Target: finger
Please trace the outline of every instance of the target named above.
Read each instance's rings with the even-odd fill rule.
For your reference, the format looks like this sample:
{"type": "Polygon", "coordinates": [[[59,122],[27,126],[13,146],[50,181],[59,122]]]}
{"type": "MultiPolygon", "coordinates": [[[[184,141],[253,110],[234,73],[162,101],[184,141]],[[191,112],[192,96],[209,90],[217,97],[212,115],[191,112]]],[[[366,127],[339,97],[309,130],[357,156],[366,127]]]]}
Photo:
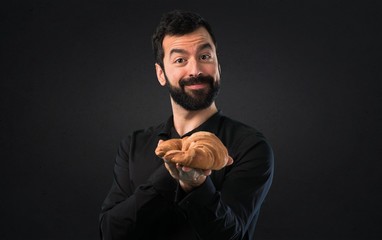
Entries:
{"type": "Polygon", "coordinates": [[[232,164],[233,162],[233,161],[232,157],[228,156],[228,160],[226,166],[227,164],[227,166],[232,164]]]}
{"type": "Polygon", "coordinates": [[[186,166],[183,166],[182,169],[182,171],[187,172],[189,172],[194,169],[191,168],[186,166]]]}
{"type": "Polygon", "coordinates": [[[177,169],[184,172],[189,172],[194,169],[180,164],[178,163],[177,162],[176,167],[177,169]]]}
{"type": "Polygon", "coordinates": [[[203,170],[204,175],[207,176],[211,175],[212,171],[213,170],[203,170]]]}
{"type": "Polygon", "coordinates": [[[179,177],[179,173],[175,165],[176,164],[170,163],[165,163],[165,166],[168,171],[172,177],[176,178],[177,180],[179,177]]]}

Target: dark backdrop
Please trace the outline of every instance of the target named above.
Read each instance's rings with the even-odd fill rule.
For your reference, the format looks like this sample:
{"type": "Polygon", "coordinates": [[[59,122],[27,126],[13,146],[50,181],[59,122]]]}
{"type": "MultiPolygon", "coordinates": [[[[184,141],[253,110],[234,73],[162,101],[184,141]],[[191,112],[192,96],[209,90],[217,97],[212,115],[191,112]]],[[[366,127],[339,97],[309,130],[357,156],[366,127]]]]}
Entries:
{"type": "Polygon", "coordinates": [[[219,57],[222,67],[222,90],[217,101],[218,107],[227,115],[258,128],[267,136],[274,148],[276,162],[274,183],[263,207],[257,230],[257,239],[382,239],[381,226],[381,109],[382,96],[381,71],[381,3],[377,1],[232,1],[225,2],[190,1],[136,1],[10,1],[1,7],[1,157],[0,239],[98,239],[98,212],[111,184],[114,157],[120,140],[133,130],[157,124],[166,119],[170,113],[169,97],[165,89],[161,88],[156,79],[150,41],[150,37],[163,12],[177,8],[199,11],[212,24],[218,40],[219,57]]]}

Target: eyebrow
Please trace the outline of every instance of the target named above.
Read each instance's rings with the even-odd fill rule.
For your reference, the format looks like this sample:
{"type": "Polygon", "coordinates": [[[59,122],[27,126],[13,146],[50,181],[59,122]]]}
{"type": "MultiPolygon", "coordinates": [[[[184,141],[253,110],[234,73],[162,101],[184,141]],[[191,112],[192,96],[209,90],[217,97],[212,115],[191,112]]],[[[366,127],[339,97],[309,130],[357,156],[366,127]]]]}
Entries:
{"type": "MultiPolygon", "coordinates": [[[[189,52],[185,51],[187,50],[177,48],[171,49],[169,55],[170,56],[175,53],[177,53],[184,54],[189,52]]],[[[212,47],[210,43],[207,43],[200,45],[197,50],[199,51],[207,49],[212,49],[212,47]]]]}
{"type": "Polygon", "coordinates": [[[212,49],[212,47],[210,43],[206,43],[204,44],[203,44],[198,47],[198,51],[204,50],[207,49],[212,49]]]}
{"type": "Polygon", "coordinates": [[[170,54],[170,56],[175,53],[181,53],[182,54],[187,53],[187,51],[183,49],[173,48],[175,49],[171,49],[169,56],[170,54]]]}

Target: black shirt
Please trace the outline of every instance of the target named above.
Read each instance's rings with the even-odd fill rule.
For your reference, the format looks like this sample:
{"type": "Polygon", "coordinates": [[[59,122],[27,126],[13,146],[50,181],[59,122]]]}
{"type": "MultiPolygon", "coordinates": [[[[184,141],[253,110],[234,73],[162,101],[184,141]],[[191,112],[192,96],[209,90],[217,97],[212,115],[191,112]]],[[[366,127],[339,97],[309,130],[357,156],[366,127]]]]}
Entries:
{"type": "Polygon", "coordinates": [[[176,180],[172,178],[163,165],[163,160],[156,156],[154,151],[160,139],[181,138],[174,129],[172,117],[165,123],[143,130],[136,131],[121,142],[117,155],[114,168],[114,179],[111,189],[102,206],[100,218],[100,228],[102,239],[209,239],[253,239],[260,208],[267,194],[272,182],[274,161],[272,149],[262,134],[253,128],[224,116],[219,111],[197,128],[181,137],[190,135],[194,132],[201,131],[209,131],[218,136],[228,150],[229,154],[234,160],[233,164],[211,174],[201,186],[187,194],[183,192],[176,180]]]}

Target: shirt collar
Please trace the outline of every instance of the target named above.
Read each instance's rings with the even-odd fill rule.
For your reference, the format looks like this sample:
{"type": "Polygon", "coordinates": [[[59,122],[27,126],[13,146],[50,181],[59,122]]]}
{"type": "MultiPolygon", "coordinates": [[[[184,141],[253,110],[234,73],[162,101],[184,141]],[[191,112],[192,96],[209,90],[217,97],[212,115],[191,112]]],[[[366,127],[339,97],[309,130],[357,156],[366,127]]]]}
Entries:
{"type": "MultiPolygon", "coordinates": [[[[218,110],[218,111],[198,127],[180,137],[190,136],[192,133],[200,131],[208,131],[216,134],[218,129],[219,123],[219,121],[222,116],[221,110],[218,110]]],[[[165,140],[172,138],[179,137],[174,128],[173,118],[173,114],[168,119],[161,131],[160,131],[158,135],[160,139],[165,140]]]]}

